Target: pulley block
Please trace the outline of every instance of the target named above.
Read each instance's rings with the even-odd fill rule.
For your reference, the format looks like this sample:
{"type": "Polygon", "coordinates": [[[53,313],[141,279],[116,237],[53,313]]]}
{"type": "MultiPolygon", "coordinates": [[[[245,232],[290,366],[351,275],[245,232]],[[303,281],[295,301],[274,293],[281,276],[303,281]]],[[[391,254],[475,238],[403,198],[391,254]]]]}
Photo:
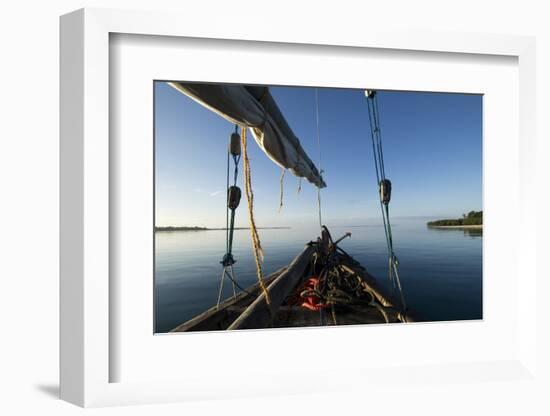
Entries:
{"type": "Polygon", "coordinates": [[[231,135],[229,147],[229,152],[230,152],[232,156],[239,156],[241,153],[241,139],[239,134],[237,133],[232,133],[231,135]]]}
{"type": "Polygon", "coordinates": [[[235,210],[238,206],[240,202],[241,196],[241,191],[239,187],[237,186],[230,186],[228,189],[228,208],[232,210],[235,210]]]}
{"type": "Polygon", "coordinates": [[[380,183],[380,197],[381,201],[384,205],[388,205],[390,201],[391,197],[391,193],[392,185],[390,180],[388,179],[383,179],[380,183]]]}

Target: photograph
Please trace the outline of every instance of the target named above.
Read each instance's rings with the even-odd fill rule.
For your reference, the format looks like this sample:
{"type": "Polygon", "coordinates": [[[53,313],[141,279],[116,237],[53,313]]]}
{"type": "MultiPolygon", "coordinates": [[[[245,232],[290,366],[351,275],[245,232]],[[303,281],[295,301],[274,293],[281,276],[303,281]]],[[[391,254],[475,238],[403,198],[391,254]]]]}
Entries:
{"type": "Polygon", "coordinates": [[[153,82],[154,157],[154,294],[154,330],[155,334],[246,329],[279,329],[354,325],[483,320],[483,94],[385,90],[367,86],[363,89],[157,80],[153,82]]]}

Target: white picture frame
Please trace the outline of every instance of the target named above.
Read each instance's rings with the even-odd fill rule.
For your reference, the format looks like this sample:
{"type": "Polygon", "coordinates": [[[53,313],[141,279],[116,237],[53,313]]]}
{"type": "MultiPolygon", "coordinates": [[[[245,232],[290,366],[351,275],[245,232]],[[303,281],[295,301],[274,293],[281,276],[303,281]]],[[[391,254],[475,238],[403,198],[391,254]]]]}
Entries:
{"type": "MultiPolygon", "coordinates": [[[[251,28],[244,34],[235,34],[232,22],[217,21],[215,25],[206,26],[198,20],[186,19],[176,14],[92,9],[83,9],[61,17],[61,356],[61,398],[81,406],[98,406],[176,401],[221,397],[245,397],[265,394],[304,393],[368,387],[374,389],[377,382],[387,386],[393,378],[402,380],[402,390],[420,382],[466,382],[479,383],[484,380],[536,380],[536,321],[524,318],[536,315],[536,289],[537,271],[528,253],[535,251],[536,219],[533,215],[523,215],[534,202],[532,178],[536,169],[534,149],[535,138],[535,43],[533,38],[503,35],[383,31],[374,27],[355,33],[345,32],[328,36],[321,29],[302,32],[297,28],[286,28],[284,32],[269,24],[251,28]],[[152,377],[147,381],[113,381],[111,367],[121,358],[112,347],[111,313],[115,308],[110,277],[115,259],[110,257],[110,230],[115,219],[111,217],[110,173],[117,169],[110,155],[110,39],[113,34],[156,36],[187,39],[208,39],[250,43],[259,42],[276,43],[281,50],[296,45],[306,48],[323,45],[335,54],[344,49],[433,53],[433,59],[465,55],[474,62],[478,56],[503,56],[517,59],[518,111],[517,116],[519,131],[512,132],[519,147],[515,180],[519,187],[513,209],[520,219],[513,248],[516,267],[514,271],[518,287],[514,300],[517,329],[514,333],[514,347],[492,360],[483,357],[466,362],[446,361],[444,356],[438,364],[420,359],[413,366],[393,367],[368,365],[354,369],[345,365],[327,370],[332,378],[348,381],[326,386],[321,373],[318,380],[306,385],[289,379],[288,374],[280,374],[258,366],[244,365],[237,381],[229,386],[223,378],[216,380],[196,370],[178,380],[152,377]],[[246,376],[265,376],[261,384],[246,376]],[[518,270],[522,270],[522,280],[517,279],[518,270]]],[[[333,332],[308,331],[307,336],[316,338],[335,337],[333,332]]],[[[240,334],[240,342],[252,342],[260,337],[259,333],[240,334]]],[[[426,325],[407,328],[414,331],[430,331],[426,325]]],[[[348,337],[357,337],[356,328],[346,332],[348,337]]],[[[208,341],[204,338],[195,342],[198,347],[208,341]]],[[[172,342],[165,336],[163,343],[172,342]]],[[[508,149],[508,156],[516,149],[508,149]]]]}

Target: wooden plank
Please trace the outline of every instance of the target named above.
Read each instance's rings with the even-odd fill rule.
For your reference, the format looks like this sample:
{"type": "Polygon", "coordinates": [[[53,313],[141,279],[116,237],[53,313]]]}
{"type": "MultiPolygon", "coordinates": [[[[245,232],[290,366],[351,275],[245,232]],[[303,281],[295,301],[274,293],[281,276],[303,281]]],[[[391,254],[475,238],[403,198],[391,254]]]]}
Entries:
{"type": "MultiPolygon", "coordinates": [[[[213,306],[202,313],[172,329],[170,332],[184,332],[193,330],[199,326],[203,327],[216,320],[222,320],[225,316],[229,307],[241,303],[247,298],[258,293],[259,283],[256,283],[245,289],[250,293],[243,292],[239,293],[235,300],[232,296],[220,303],[219,307],[213,306]]],[[[271,274],[266,279],[266,283],[268,284],[281,274],[287,267],[287,265],[271,274]]],[[[215,325],[211,324],[212,329],[215,329],[215,325]]]]}
{"type": "Polygon", "coordinates": [[[308,265],[315,250],[312,245],[307,245],[304,249],[291,263],[286,270],[269,285],[267,289],[271,300],[271,310],[268,306],[265,299],[265,294],[261,293],[251,305],[229,326],[228,330],[241,329],[251,329],[264,328],[268,326],[272,319],[272,314],[276,313],[279,307],[301,279],[305,270],[308,265]]]}

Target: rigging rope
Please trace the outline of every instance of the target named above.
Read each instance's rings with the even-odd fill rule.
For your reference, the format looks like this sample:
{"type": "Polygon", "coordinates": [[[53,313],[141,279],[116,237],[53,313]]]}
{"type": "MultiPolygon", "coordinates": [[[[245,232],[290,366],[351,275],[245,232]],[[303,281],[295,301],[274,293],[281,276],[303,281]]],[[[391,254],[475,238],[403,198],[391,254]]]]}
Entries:
{"type": "Polygon", "coordinates": [[[370,127],[371,125],[371,136],[377,181],[379,187],[380,197],[380,204],[382,215],[385,234],[389,257],[388,272],[388,277],[394,291],[399,293],[401,304],[405,318],[407,309],[398,271],[399,262],[393,248],[393,241],[391,225],[389,213],[389,205],[391,190],[391,182],[386,178],[382,145],[379,110],[377,96],[377,92],[372,90],[366,90],[370,127]]]}
{"type": "Polygon", "coordinates": [[[227,151],[226,200],[226,251],[221,262],[223,267],[218,295],[217,307],[219,307],[223,290],[224,280],[227,276],[232,283],[233,289],[233,297],[236,298],[236,286],[242,289],[237,283],[234,274],[233,265],[235,262],[232,252],[233,237],[235,220],[235,211],[239,204],[241,196],[241,190],[237,187],[238,165],[241,157],[240,144],[240,138],[238,135],[238,125],[236,125],[234,133],[230,136],[227,151]],[[230,163],[230,156],[232,156],[235,167],[234,172],[234,177],[233,186],[229,187],[230,163]],[[231,221],[229,218],[231,210],[231,221]]]}
{"type": "MultiPolygon", "coordinates": [[[[228,144],[227,159],[227,164],[226,187],[226,253],[228,252],[229,248],[229,206],[228,208],[229,202],[229,191],[228,193],[229,186],[230,164],[230,153],[229,146],[228,144]]],[[[237,126],[235,126],[236,132],[237,130],[237,126]]],[[[229,144],[231,139],[229,137],[229,144]]]]}
{"type": "MultiPolygon", "coordinates": [[[[318,168],[320,176],[324,173],[321,166],[321,145],[320,138],[319,115],[319,99],[318,88],[315,88],[316,113],[316,130],[317,134],[318,154],[318,168]]],[[[317,186],[317,196],[318,208],[319,226],[322,227],[322,223],[321,200],[321,190],[320,186],[317,186]]]]}
{"type": "Polygon", "coordinates": [[[245,193],[247,198],[249,214],[249,218],[251,233],[254,257],[256,265],[258,281],[261,289],[264,294],[266,302],[272,314],[270,296],[265,285],[261,261],[264,257],[263,251],[254,218],[253,207],[253,199],[254,197],[252,189],[250,169],[250,163],[247,151],[247,132],[246,127],[241,127],[241,133],[243,160],[245,187],[245,193]]]}
{"type": "MultiPolygon", "coordinates": [[[[227,191],[226,196],[226,253],[231,253],[231,247],[232,233],[230,236],[229,212],[231,211],[230,206],[230,194],[229,190],[230,188],[229,184],[230,168],[230,158],[232,155],[235,167],[234,170],[234,179],[233,186],[236,187],[237,183],[238,169],[238,165],[240,161],[241,156],[240,152],[237,154],[232,152],[231,146],[232,148],[231,136],[230,136],[228,145],[227,158],[227,166],[226,187],[227,191]]],[[[238,133],[238,125],[235,125],[235,131],[234,135],[238,133]]]]}

